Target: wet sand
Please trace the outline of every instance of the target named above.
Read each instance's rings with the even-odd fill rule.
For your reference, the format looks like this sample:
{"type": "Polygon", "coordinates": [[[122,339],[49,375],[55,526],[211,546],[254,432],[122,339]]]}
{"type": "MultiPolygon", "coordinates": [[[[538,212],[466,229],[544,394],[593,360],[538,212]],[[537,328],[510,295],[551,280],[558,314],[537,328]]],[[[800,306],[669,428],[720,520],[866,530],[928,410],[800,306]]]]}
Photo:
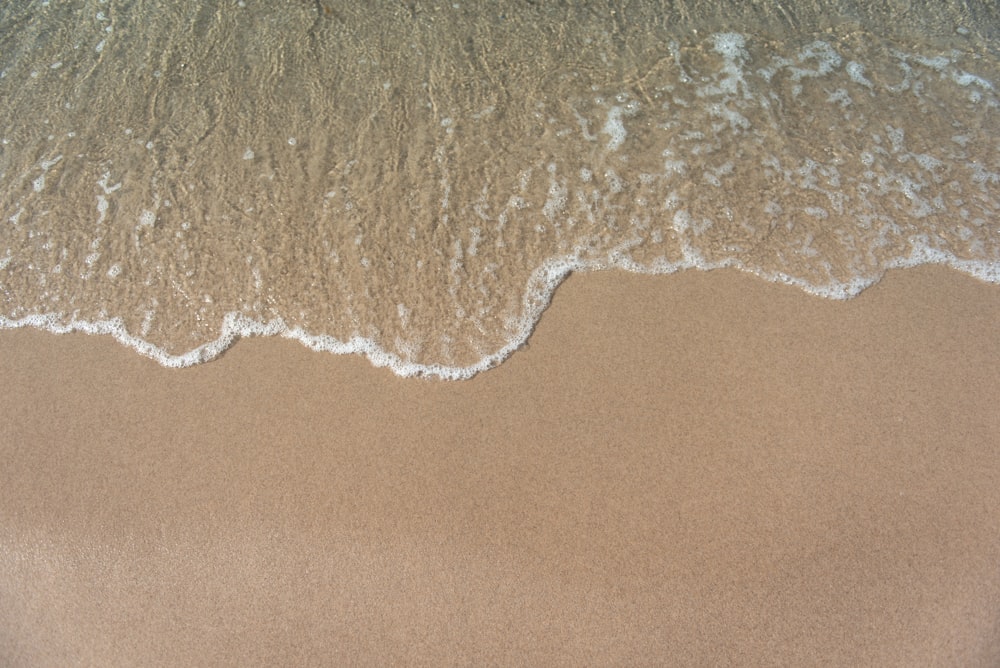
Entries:
{"type": "Polygon", "coordinates": [[[606,273],[571,277],[559,290],[527,347],[498,368],[461,383],[401,379],[358,358],[318,354],[286,339],[244,340],[211,364],[169,371],[106,338],[23,331],[0,331],[0,663],[13,666],[106,665],[674,664],[997,665],[1000,653],[1000,290],[949,270],[931,267],[896,272],[852,302],[830,302],[730,271],[651,277],[606,273]]]}

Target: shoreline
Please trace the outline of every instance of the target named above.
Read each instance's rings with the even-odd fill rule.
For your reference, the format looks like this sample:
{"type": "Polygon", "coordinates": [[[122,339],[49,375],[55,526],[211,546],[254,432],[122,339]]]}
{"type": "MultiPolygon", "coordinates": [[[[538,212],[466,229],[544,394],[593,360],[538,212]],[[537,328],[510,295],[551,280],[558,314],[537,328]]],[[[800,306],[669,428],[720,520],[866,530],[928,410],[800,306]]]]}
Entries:
{"type": "MultiPolygon", "coordinates": [[[[358,335],[346,340],[340,340],[326,334],[313,334],[298,327],[289,328],[281,315],[267,321],[250,318],[240,311],[230,311],[222,318],[219,336],[182,353],[170,353],[141,337],[128,332],[121,316],[94,321],[74,319],[67,324],[46,326],[42,323],[65,319],[61,313],[34,314],[13,320],[0,316],[0,331],[30,329],[56,335],[75,334],[110,337],[126,348],[155,361],[164,368],[181,369],[212,362],[246,339],[261,338],[281,338],[296,341],[306,348],[320,353],[364,357],[374,368],[389,368],[397,377],[452,381],[464,381],[496,368],[518,352],[530,339],[558,289],[570,277],[597,273],[622,272],[649,277],[671,276],[686,272],[735,271],[763,282],[792,287],[812,297],[825,300],[844,301],[854,299],[881,282],[884,278],[858,280],[830,287],[820,288],[783,275],[763,276],[744,267],[725,265],[713,267],[692,266],[671,268],[663,271],[633,268],[629,263],[592,266],[566,257],[555,257],[543,263],[533,272],[522,297],[525,310],[518,322],[517,334],[498,350],[483,355],[479,361],[465,366],[451,366],[440,363],[423,363],[404,360],[372,339],[358,335]]],[[[985,263],[927,256],[915,264],[901,264],[887,269],[886,274],[922,267],[950,269],[987,284],[1000,285],[1000,270],[985,263]]]]}
{"type": "Polygon", "coordinates": [[[731,270],[652,276],[607,272],[572,275],[560,286],[527,343],[498,366],[460,383],[400,378],[356,355],[323,355],[285,338],[244,338],[212,362],[170,370],[105,336],[0,330],[0,413],[8,418],[0,446],[0,591],[7,602],[0,614],[0,656],[11,665],[235,663],[335,661],[357,663],[637,663],[668,660],[682,665],[737,662],[990,665],[1000,658],[1000,426],[1000,289],[953,270],[929,266],[893,271],[854,299],[834,302],[731,270]]]}

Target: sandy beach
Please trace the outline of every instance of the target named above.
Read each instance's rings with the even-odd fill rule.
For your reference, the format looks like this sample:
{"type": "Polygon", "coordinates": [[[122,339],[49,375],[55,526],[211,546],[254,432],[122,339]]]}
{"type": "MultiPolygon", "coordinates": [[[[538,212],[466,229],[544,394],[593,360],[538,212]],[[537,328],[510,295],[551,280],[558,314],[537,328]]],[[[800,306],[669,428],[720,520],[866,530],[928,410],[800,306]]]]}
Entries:
{"type": "Polygon", "coordinates": [[[223,665],[998,665],[1000,651],[1000,289],[940,267],[896,271],[855,300],[834,303],[730,271],[651,277],[606,273],[573,276],[559,289],[526,348],[499,367],[464,383],[401,379],[358,358],[315,353],[282,338],[243,340],[213,363],[170,371],[104,337],[0,331],[0,663],[10,666],[223,665]]]}

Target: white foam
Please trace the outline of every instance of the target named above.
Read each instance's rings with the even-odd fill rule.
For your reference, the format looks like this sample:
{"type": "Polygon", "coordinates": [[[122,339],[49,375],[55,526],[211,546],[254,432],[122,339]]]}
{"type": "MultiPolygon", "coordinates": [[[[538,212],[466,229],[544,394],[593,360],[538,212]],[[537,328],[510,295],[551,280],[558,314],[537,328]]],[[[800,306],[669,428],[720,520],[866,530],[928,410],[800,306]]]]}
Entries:
{"type": "Polygon", "coordinates": [[[607,119],[601,131],[610,137],[606,145],[609,151],[615,151],[619,149],[624,142],[627,136],[627,132],[622,121],[623,108],[619,106],[613,106],[609,109],[607,119]]]}
{"type": "Polygon", "coordinates": [[[892,145],[892,151],[895,153],[903,150],[904,135],[904,131],[901,127],[897,128],[892,126],[887,125],[886,128],[888,137],[892,145]]]}
{"type": "Polygon", "coordinates": [[[677,211],[674,215],[672,221],[672,228],[680,235],[684,235],[690,227],[691,221],[691,217],[687,210],[682,209],[677,211]]]}
{"type": "Polygon", "coordinates": [[[683,175],[687,170],[687,163],[682,160],[669,160],[664,161],[664,173],[668,175],[683,175]]]}
{"type": "Polygon", "coordinates": [[[926,170],[931,172],[943,166],[942,161],[928,154],[914,154],[913,156],[917,162],[919,164],[926,170]]]}
{"type": "Polygon", "coordinates": [[[852,81],[867,88],[871,89],[875,86],[871,81],[864,76],[865,66],[855,61],[849,61],[845,67],[845,70],[852,81]]]}
{"type": "Polygon", "coordinates": [[[839,88],[829,94],[826,102],[839,104],[843,107],[846,107],[852,104],[853,102],[848,92],[844,88],[839,88]]]}
{"type": "Polygon", "coordinates": [[[551,178],[547,198],[542,210],[545,217],[551,222],[555,222],[557,216],[566,209],[568,198],[568,191],[564,184],[559,182],[555,178],[551,178]]]}
{"type": "Polygon", "coordinates": [[[727,122],[732,131],[745,130],[751,128],[751,123],[746,117],[722,103],[715,103],[708,106],[709,115],[722,118],[727,122]]]}
{"type": "Polygon", "coordinates": [[[698,92],[699,96],[725,94],[735,97],[742,86],[744,90],[744,97],[749,99],[750,93],[746,89],[743,71],[743,63],[749,60],[749,55],[745,47],[746,42],[743,35],[736,33],[716,33],[712,37],[714,51],[724,58],[722,69],[723,76],[715,86],[702,87],[698,92]]]}
{"type": "Polygon", "coordinates": [[[798,58],[799,63],[811,60],[816,63],[815,69],[799,68],[792,68],[793,80],[799,80],[805,77],[816,77],[825,75],[830,73],[842,63],[842,58],[830,44],[822,41],[816,41],[805,48],[799,53],[798,58]]]}
{"type": "Polygon", "coordinates": [[[989,91],[993,90],[993,85],[988,81],[978,76],[962,71],[957,71],[951,75],[952,80],[957,84],[961,86],[970,86],[974,85],[989,91]]]}
{"type": "Polygon", "coordinates": [[[605,170],[604,177],[609,187],[610,193],[617,194],[624,191],[625,183],[619,175],[613,169],[605,170]]]}
{"type": "Polygon", "coordinates": [[[951,62],[948,58],[942,55],[931,57],[917,55],[909,56],[910,59],[924,66],[939,72],[943,71],[951,62]]]}
{"type": "MultiPolygon", "coordinates": [[[[644,273],[671,273],[684,269],[709,269],[731,267],[760,276],[766,280],[790,284],[822,297],[841,299],[851,297],[878,280],[883,269],[932,263],[948,265],[987,281],[1000,283],[1000,262],[960,260],[928,238],[912,238],[908,256],[870,268],[858,258],[859,275],[849,279],[824,281],[822,264],[812,282],[780,271],[765,271],[751,264],[753,259],[734,257],[710,261],[706,257],[717,257],[698,247],[699,236],[714,223],[705,215],[714,215],[709,208],[701,206],[690,193],[698,188],[705,195],[705,184],[721,189],[727,174],[746,174],[745,154],[729,148],[740,148],[740,141],[747,138],[717,137],[718,130],[746,130],[750,128],[748,117],[763,123],[769,115],[781,115],[776,105],[768,107],[768,99],[781,101],[778,96],[767,98],[767,87],[747,85],[755,75],[745,69],[750,58],[744,37],[733,32],[712,36],[712,46],[724,63],[715,62],[715,73],[696,73],[696,80],[680,79],[687,87],[676,92],[647,86],[648,90],[672,98],[674,106],[662,105],[669,120],[658,126],[655,118],[646,125],[650,130],[642,138],[655,142],[658,127],[677,140],[662,155],[663,174],[649,174],[644,155],[637,150],[633,155],[607,155],[600,143],[590,146],[592,153],[587,155],[589,167],[563,163],[565,178],[559,178],[554,163],[548,166],[548,190],[541,212],[545,230],[572,225],[573,215],[579,220],[600,221],[602,201],[609,208],[618,207],[609,218],[617,230],[625,229],[625,241],[615,236],[612,248],[596,259],[582,251],[554,255],[540,264],[531,274],[522,292],[520,310],[507,321],[510,336],[494,352],[486,351],[476,363],[464,367],[413,363],[419,345],[397,339],[392,353],[377,338],[356,336],[344,340],[287,326],[283,319],[263,320],[250,318],[245,313],[231,312],[224,317],[219,337],[180,355],[172,355],[146,341],[154,311],[148,311],[140,329],[141,337],[127,331],[120,319],[102,317],[87,322],[62,313],[39,314],[16,319],[0,318],[0,327],[34,326],[53,331],[80,331],[109,334],[125,344],[156,359],[166,366],[186,366],[202,362],[219,354],[239,338],[250,336],[281,336],[298,340],[311,348],[341,354],[363,354],[377,366],[384,366],[403,376],[422,375],[453,379],[467,378],[502,361],[525,341],[560,282],[571,272],[613,268],[644,273]],[[670,248],[670,261],[666,256],[642,262],[634,260],[635,249],[642,241],[639,235],[646,235],[655,241],[676,241],[679,248],[670,248]],[[684,113],[691,114],[697,110],[706,111],[716,131],[715,135],[704,126],[685,126],[684,113]],[[633,216],[623,213],[616,221],[617,211],[624,211],[635,202],[647,213],[633,216]],[[612,194],[626,192],[628,197],[612,198],[612,194]],[[676,190],[665,196],[659,189],[669,190],[672,186],[676,190]],[[675,176],[689,172],[690,176],[681,180],[675,176]],[[738,170],[732,162],[724,162],[728,156],[737,162],[738,170]]],[[[937,152],[942,158],[926,153],[906,152],[905,139],[914,147],[924,144],[921,133],[910,124],[905,135],[902,128],[885,127],[885,140],[870,140],[872,125],[854,135],[859,144],[857,153],[846,153],[834,146],[824,158],[818,136],[815,151],[789,159],[775,146],[781,157],[761,161],[769,175],[772,167],[778,180],[783,176],[792,187],[810,191],[808,199],[791,195],[786,200],[776,191],[762,193],[760,203],[778,230],[806,230],[780,251],[814,258],[821,253],[815,248],[831,242],[823,236],[823,225],[817,222],[835,215],[851,215],[852,209],[844,210],[844,192],[837,192],[841,182],[856,178],[857,160],[865,167],[873,168],[861,174],[871,182],[857,187],[862,201],[869,195],[891,195],[887,200],[899,210],[898,226],[889,215],[877,210],[868,217],[859,216],[858,227],[874,234],[884,231],[883,240],[890,241],[893,235],[905,238],[906,216],[919,217],[943,208],[944,201],[932,183],[938,173],[945,171],[949,179],[964,167],[956,169],[952,153],[965,154],[958,146],[976,148],[976,131],[955,135],[952,145],[924,149],[937,152]],[[836,171],[837,159],[846,163],[841,172],[836,171]],[[899,173],[888,171],[889,167],[898,169],[899,173]],[[790,167],[783,170],[781,160],[790,167]],[[805,206],[806,202],[823,206],[805,206]],[[782,201],[770,201],[771,196],[782,201]]],[[[828,43],[815,42],[794,56],[772,59],[770,66],[758,72],[767,79],[782,69],[793,81],[804,83],[799,90],[813,89],[831,101],[855,105],[842,113],[845,119],[858,111],[864,114],[870,95],[851,84],[882,92],[886,88],[880,76],[878,87],[865,76],[865,65],[851,60],[838,72],[843,59],[828,43]],[[804,79],[830,75],[829,79],[821,82],[809,82],[804,79]]],[[[490,211],[484,189],[483,205],[475,210],[478,218],[461,220],[459,216],[469,208],[456,195],[455,202],[448,204],[451,188],[446,171],[448,165],[443,148],[435,156],[443,175],[440,181],[440,209],[451,209],[454,214],[452,229],[467,230],[469,235],[449,239],[453,287],[473,283],[473,271],[487,271],[472,261],[481,239],[478,228],[469,228],[468,223],[485,224],[479,221],[495,221],[499,231],[516,210],[527,209],[523,216],[538,214],[538,187],[544,188],[544,176],[531,178],[531,169],[523,170],[520,194],[505,193],[493,201],[508,202],[501,212],[490,211]]],[[[960,214],[968,226],[957,232],[968,240],[974,238],[974,228],[990,224],[985,218],[990,217],[989,201],[996,200],[991,188],[1000,182],[1000,174],[988,170],[988,161],[984,164],[964,164],[966,181],[972,181],[968,190],[960,193],[969,208],[963,208],[960,214]],[[987,204],[975,209],[985,199],[987,204]]],[[[915,95],[930,80],[970,87],[988,99],[991,83],[959,69],[947,58],[909,58],[914,67],[905,70],[907,86],[915,95]]],[[[599,116],[593,126],[578,113],[576,119],[585,140],[606,141],[603,146],[609,152],[620,151],[628,140],[626,119],[637,112],[637,104],[621,94],[602,99],[618,101],[619,105],[596,102],[607,116],[599,133],[591,134],[589,130],[600,123],[599,116]]],[[[101,239],[109,238],[106,221],[114,194],[123,184],[110,185],[111,173],[105,173],[94,190],[97,200],[97,239],[84,263],[89,267],[105,271],[108,278],[115,279],[124,273],[122,265],[115,263],[105,270],[105,265],[118,258],[109,257],[100,265],[101,239]]],[[[140,212],[139,227],[144,228],[155,226],[158,202],[155,198],[148,209],[140,212]]],[[[719,199],[719,216],[733,222],[734,214],[724,199],[723,190],[708,196],[719,199]]],[[[396,310],[400,324],[406,328],[414,317],[404,303],[397,303],[396,310]]],[[[737,235],[727,249],[736,253],[743,252],[752,244],[737,235]]],[[[445,309],[459,318],[480,318],[483,311],[467,313],[462,306],[445,309]]],[[[258,300],[266,288],[259,269],[253,268],[253,278],[258,300]]],[[[45,173],[51,165],[43,161],[41,174],[31,185],[37,193],[45,187],[45,173]]],[[[503,247],[503,240],[487,235],[483,244],[503,247]]],[[[6,268],[14,259],[9,250],[0,261],[0,269],[6,268]]],[[[456,127],[451,117],[439,121],[446,132],[456,127]]],[[[565,125],[578,141],[573,119],[567,114],[565,125]]],[[[134,218],[136,210],[123,208],[121,216],[134,218]]],[[[253,151],[246,147],[243,157],[248,160],[255,158],[253,151]]],[[[366,266],[378,264],[362,256],[359,261],[366,266]]],[[[674,60],[681,66],[679,51],[674,50],[674,60]]],[[[859,257],[865,250],[847,249],[859,257]]],[[[929,96],[932,87],[928,85],[922,90],[929,96]]],[[[332,190],[326,194],[330,199],[338,193],[332,190]]],[[[968,130],[956,125],[955,133],[968,130]]],[[[832,275],[834,270],[828,265],[825,272],[832,275]]],[[[422,267],[424,261],[418,259],[415,266],[422,267]]],[[[962,98],[971,91],[959,91],[962,98]]],[[[948,205],[962,206],[949,200],[948,205]]],[[[412,226],[411,238],[417,237],[412,226]]],[[[16,224],[18,213],[11,217],[16,224]]],[[[902,118],[886,114],[885,118],[902,118]]],[[[441,218],[446,224],[448,213],[441,218]]],[[[293,137],[288,144],[296,145],[293,137]]],[[[562,159],[558,154],[550,159],[562,159]]],[[[74,266],[67,260],[66,267],[74,266]]]]}
{"type": "MultiPolygon", "coordinates": [[[[0,329],[32,327],[59,334],[71,332],[110,335],[121,343],[169,368],[190,367],[216,358],[240,339],[258,336],[280,336],[298,341],[311,349],[322,352],[363,355],[376,367],[387,367],[401,377],[434,377],[444,380],[465,380],[496,366],[525,344],[557,288],[570,273],[612,268],[648,274],[671,274],[684,269],[711,270],[728,267],[754,274],[770,282],[790,284],[819,297],[841,300],[852,298],[880,280],[882,274],[819,285],[779,272],[763,272],[733,258],[715,263],[707,262],[685,243],[683,263],[673,263],[659,257],[646,265],[635,262],[627,254],[630,241],[612,249],[604,260],[583,261],[578,253],[553,257],[540,264],[531,275],[523,293],[521,315],[506,323],[510,335],[506,344],[471,365],[459,366],[415,363],[383,348],[374,339],[358,336],[342,341],[328,335],[314,335],[300,328],[289,328],[281,318],[265,321],[252,318],[238,312],[230,312],[224,317],[218,338],[177,356],[129,333],[120,317],[86,321],[56,313],[35,314],[19,318],[0,317],[0,329]]],[[[915,239],[910,256],[889,263],[886,269],[907,268],[925,264],[943,264],[989,283],[1000,284],[1000,263],[964,260],[929,245],[926,240],[915,239]]],[[[690,215],[683,210],[674,215],[674,229],[683,234],[690,226],[690,215]]],[[[397,308],[401,318],[410,313],[401,303],[397,308]]],[[[147,312],[143,330],[147,329],[154,314],[147,312]]],[[[9,260],[5,258],[0,264],[2,270],[9,260]]]]}
{"type": "Polygon", "coordinates": [[[734,60],[747,58],[747,53],[745,47],[745,37],[738,33],[717,33],[712,36],[714,50],[728,60],[734,60]]]}

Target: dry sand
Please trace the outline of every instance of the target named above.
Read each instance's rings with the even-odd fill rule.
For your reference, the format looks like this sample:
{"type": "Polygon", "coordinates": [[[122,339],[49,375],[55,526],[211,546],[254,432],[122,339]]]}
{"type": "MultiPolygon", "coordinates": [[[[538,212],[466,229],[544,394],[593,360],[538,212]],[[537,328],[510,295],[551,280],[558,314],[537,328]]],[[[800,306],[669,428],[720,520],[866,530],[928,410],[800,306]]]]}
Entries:
{"type": "Polygon", "coordinates": [[[897,271],[853,302],[830,302],[727,271],[658,277],[599,274],[573,277],[562,286],[527,347],[500,367],[463,384],[400,379],[361,360],[315,353],[287,340],[243,340],[216,362],[186,370],[166,370],[105,338],[22,331],[0,332],[0,664],[15,666],[98,665],[674,664],[998,665],[1000,657],[1000,290],[943,268],[897,271]]]}

